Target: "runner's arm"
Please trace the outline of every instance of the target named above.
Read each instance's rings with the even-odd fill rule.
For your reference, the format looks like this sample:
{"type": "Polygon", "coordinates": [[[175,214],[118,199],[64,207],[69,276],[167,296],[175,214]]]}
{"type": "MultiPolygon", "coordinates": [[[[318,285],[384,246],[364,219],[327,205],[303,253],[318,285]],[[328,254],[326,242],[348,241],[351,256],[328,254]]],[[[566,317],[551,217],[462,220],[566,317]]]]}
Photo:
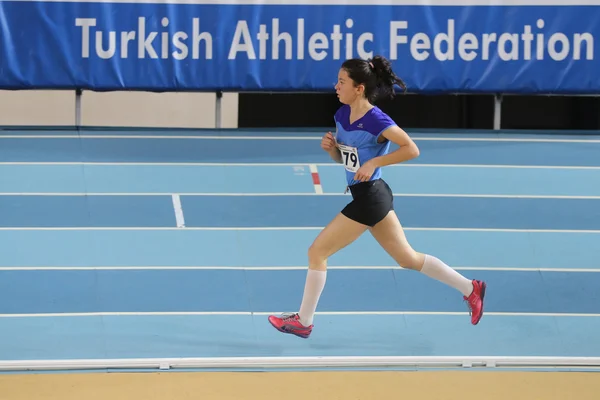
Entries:
{"type": "Polygon", "coordinates": [[[396,164],[410,160],[418,157],[420,153],[419,149],[415,143],[406,132],[399,127],[394,125],[384,131],[381,135],[392,142],[398,145],[399,149],[382,156],[376,157],[371,160],[377,168],[393,164],[396,164]]]}
{"type": "Polygon", "coordinates": [[[342,163],[343,161],[340,149],[336,147],[334,149],[328,152],[331,158],[337,163],[342,163]]]}

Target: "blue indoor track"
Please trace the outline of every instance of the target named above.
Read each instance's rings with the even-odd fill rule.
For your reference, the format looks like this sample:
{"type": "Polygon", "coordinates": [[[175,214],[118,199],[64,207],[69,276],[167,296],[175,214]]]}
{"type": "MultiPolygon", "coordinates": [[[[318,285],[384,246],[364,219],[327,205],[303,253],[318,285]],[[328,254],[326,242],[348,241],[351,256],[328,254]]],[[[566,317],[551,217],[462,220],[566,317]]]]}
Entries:
{"type": "Polygon", "coordinates": [[[307,249],[318,233],[347,203],[343,167],[332,162],[319,146],[321,132],[193,131],[108,131],[2,131],[0,140],[0,361],[152,358],[333,356],[503,356],[600,357],[600,136],[584,135],[412,133],[422,153],[419,158],[400,166],[386,167],[383,175],[395,193],[395,208],[415,250],[435,255],[470,278],[487,280],[486,313],[478,326],[471,326],[466,305],[457,291],[420,274],[398,268],[368,233],[330,259],[327,282],[315,319],[315,329],[309,340],[279,333],[268,324],[267,314],[298,310],[306,275],[307,249]],[[314,184],[312,172],[317,171],[321,187],[314,184]]]}

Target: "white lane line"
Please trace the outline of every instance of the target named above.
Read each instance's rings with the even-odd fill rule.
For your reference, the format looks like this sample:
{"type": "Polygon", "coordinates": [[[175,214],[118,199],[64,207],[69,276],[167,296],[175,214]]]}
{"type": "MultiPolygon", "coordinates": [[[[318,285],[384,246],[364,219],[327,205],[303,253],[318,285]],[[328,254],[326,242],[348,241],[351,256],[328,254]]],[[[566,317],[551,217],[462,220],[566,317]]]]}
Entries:
{"type": "MultiPolygon", "coordinates": [[[[256,271],[283,271],[306,270],[308,266],[5,266],[0,268],[0,271],[83,271],[116,270],[144,271],[144,270],[233,270],[256,271]]],[[[473,271],[532,272],[589,273],[600,273],[600,268],[546,268],[524,267],[488,267],[466,266],[464,267],[458,266],[452,268],[456,270],[473,271]]],[[[411,271],[398,266],[328,266],[328,270],[390,270],[411,271]]]]}
{"type": "Polygon", "coordinates": [[[182,228],[185,227],[185,223],[180,197],[177,193],[172,195],[172,200],[175,213],[176,220],[177,226],[178,228],[182,228]]]}
{"type": "MultiPolygon", "coordinates": [[[[250,316],[255,315],[255,316],[278,315],[283,313],[283,311],[266,312],[252,312],[248,311],[230,312],[206,312],[202,311],[194,312],[175,312],[84,312],[72,313],[68,312],[64,313],[31,313],[9,314],[0,314],[0,318],[22,318],[45,317],[86,317],[109,316],[223,316],[227,315],[250,316]]],[[[344,316],[400,315],[428,315],[451,316],[461,316],[468,315],[468,311],[462,312],[433,312],[411,311],[346,311],[342,312],[333,311],[329,312],[316,312],[317,315],[344,316]]],[[[486,312],[485,316],[545,317],[600,317],[600,314],[588,313],[558,313],[510,312],[486,312]]]]}

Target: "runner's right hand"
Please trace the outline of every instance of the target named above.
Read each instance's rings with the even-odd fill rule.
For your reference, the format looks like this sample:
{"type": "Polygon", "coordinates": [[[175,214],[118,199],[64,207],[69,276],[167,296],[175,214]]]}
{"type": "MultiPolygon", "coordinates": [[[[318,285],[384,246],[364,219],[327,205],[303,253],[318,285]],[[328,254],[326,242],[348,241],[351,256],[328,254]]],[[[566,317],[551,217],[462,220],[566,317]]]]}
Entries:
{"type": "Polygon", "coordinates": [[[335,138],[330,131],[328,133],[324,135],[321,142],[321,146],[325,151],[330,152],[337,148],[337,143],[335,138]]]}

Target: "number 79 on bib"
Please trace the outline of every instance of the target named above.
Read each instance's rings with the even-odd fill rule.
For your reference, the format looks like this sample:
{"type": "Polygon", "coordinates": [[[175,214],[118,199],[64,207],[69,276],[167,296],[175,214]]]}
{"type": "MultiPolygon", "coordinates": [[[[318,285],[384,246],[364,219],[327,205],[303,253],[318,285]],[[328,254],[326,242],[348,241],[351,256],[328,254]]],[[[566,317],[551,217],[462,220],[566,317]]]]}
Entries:
{"type": "Polygon", "coordinates": [[[357,148],[343,145],[338,145],[342,156],[342,161],[344,165],[345,169],[351,172],[357,172],[360,167],[360,160],[359,160],[357,148]]]}

